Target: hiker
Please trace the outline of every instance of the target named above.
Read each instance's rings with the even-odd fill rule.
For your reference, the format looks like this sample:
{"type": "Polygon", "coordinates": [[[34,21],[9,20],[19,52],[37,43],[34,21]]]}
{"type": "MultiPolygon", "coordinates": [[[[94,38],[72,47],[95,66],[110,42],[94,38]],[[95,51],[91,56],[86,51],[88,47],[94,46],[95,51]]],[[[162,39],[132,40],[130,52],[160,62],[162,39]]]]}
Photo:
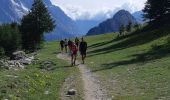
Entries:
{"type": "Polygon", "coordinates": [[[76,36],[75,41],[75,43],[78,48],[79,46],[79,40],[76,36]]]}
{"type": "Polygon", "coordinates": [[[69,55],[71,55],[71,50],[72,42],[69,38],[68,44],[69,50],[69,55]]]}
{"type": "Polygon", "coordinates": [[[71,62],[72,66],[76,65],[76,62],[78,49],[75,43],[73,41],[70,48],[71,50],[71,62]]]}
{"type": "Polygon", "coordinates": [[[82,57],[82,62],[84,65],[84,61],[86,57],[87,44],[87,42],[85,42],[83,37],[82,36],[81,41],[79,46],[79,50],[82,57]]]}
{"type": "Polygon", "coordinates": [[[64,45],[64,41],[62,40],[61,39],[60,44],[61,51],[63,54],[64,45]]]}
{"type": "Polygon", "coordinates": [[[67,52],[68,43],[67,39],[65,39],[64,43],[65,49],[66,54],[67,52]]]}

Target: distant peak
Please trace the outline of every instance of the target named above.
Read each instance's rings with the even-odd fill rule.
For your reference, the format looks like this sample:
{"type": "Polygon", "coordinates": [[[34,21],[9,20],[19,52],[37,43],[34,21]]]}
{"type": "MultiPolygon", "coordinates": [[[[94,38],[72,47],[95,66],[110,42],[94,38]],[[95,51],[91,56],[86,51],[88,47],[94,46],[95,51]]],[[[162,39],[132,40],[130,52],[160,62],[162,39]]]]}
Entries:
{"type": "Polygon", "coordinates": [[[131,13],[129,11],[122,9],[123,10],[120,10],[116,13],[131,13]]]}
{"type": "Polygon", "coordinates": [[[49,0],[43,0],[44,3],[48,6],[48,5],[52,5],[52,2],[49,0]]]}

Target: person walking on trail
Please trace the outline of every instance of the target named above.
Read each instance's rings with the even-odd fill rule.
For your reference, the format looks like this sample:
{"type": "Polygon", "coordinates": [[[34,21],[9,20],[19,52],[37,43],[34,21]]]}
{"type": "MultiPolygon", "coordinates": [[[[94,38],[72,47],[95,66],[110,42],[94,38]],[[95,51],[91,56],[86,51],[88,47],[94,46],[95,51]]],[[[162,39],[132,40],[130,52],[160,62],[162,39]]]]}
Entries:
{"type": "Polygon", "coordinates": [[[64,41],[65,51],[67,53],[68,42],[66,38],[64,41]]]}
{"type": "Polygon", "coordinates": [[[73,41],[70,48],[71,50],[71,65],[74,66],[76,65],[76,62],[78,49],[75,43],[73,41]]]}
{"type": "Polygon", "coordinates": [[[83,37],[82,36],[81,41],[79,46],[79,50],[82,58],[82,61],[83,65],[85,61],[84,61],[86,57],[87,46],[87,42],[85,42],[83,37]]]}
{"type": "Polygon", "coordinates": [[[78,48],[79,46],[79,40],[76,36],[75,41],[75,43],[78,48]]]}
{"type": "Polygon", "coordinates": [[[69,50],[69,55],[71,55],[71,50],[72,42],[69,38],[68,44],[69,50]]]}
{"type": "Polygon", "coordinates": [[[63,54],[64,45],[64,41],[62,40],[61,39],[60,44],[61,51],[63,54]]]}

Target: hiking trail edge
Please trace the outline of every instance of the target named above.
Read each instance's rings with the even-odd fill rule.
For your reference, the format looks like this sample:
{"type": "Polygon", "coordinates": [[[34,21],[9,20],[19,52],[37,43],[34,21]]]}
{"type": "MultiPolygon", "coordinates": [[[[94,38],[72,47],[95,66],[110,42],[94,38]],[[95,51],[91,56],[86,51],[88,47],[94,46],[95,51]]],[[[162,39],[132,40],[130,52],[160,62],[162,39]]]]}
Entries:
{"type": "MultiPolygon", "coordinates": [[[[85,95],[84,99],[87,100],[111,100],[107,98],[107,95],[105,90],[101,87],[100,82],[101,81],[97,80],[96,75],[94,75],[89,69],[88,70],[86,66],[82,64],[78,61],[76,61],[76,64],[79,69],[81,74],[82,74],[82,79],[84,87],[84,95],[85,95]]],[[[66,60],[66,61],[70,63],[70,59],[71,60],[69,56],[66,54],[62,54],[60,53],[56,56],[60,59],[66,60]]]]}

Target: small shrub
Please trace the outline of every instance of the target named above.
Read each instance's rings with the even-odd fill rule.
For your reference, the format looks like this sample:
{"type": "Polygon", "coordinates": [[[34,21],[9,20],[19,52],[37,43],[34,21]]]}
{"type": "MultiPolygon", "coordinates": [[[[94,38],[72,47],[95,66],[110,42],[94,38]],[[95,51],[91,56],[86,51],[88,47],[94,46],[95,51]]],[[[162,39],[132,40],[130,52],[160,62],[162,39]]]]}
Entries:
{"type": "Polygon", "coordinates": [[[0,49],[0,58],[2,58],[5,54],[5,52],[3,48],[1,46],[0,49]]]}

